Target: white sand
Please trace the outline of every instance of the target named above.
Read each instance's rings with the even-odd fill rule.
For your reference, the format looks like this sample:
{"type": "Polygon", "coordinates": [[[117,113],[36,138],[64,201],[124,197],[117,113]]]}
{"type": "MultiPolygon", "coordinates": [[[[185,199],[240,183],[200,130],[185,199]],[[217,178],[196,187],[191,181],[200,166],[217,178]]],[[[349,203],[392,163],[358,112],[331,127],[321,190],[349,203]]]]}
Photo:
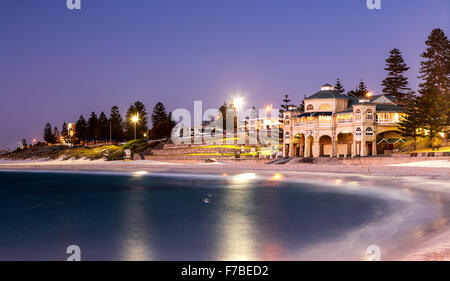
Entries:
{"type": "Polygon", "coordinates": [[[422,167],[441,168],[449,168],[450,170],[450,161],[448,160],[433,160],[429,161],[423,161],[413,162],[398,164],[391,164],[386,166],[393,166],[412,167],[422,167]]]}

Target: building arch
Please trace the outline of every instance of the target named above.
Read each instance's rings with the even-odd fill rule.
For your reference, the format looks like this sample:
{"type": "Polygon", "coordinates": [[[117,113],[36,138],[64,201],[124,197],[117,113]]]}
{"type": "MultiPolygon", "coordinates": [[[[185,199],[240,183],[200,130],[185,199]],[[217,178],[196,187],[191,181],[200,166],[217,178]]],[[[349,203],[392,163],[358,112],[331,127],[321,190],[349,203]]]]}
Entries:
{"type": "Polygon", "coordinates": [[[314,106],[311,104],[307,105],[306,111],[307,110],[314,110],[314,106]]]}
{"type": "Polygon", "coordinates": [[[319,139],[319,147],[320,145],[319,156],[322,157],[330,157],[332,154],[332,138],[328,135],[321,135],[319,139]]]}
{"type": "Polygon", "coordinates": [[[367,127],[365,131],[365,135],[368,136],[372,136],[374,135],[374,131],[373,131],[372,127],[367,127]]]}
{"type": "Polygon", "coordinates": [[[376,138],[377,154],[381,155],[388,154],[394,150],[400,148],[404,142],[399,132],[394,129],[386,129],[376,134],[376,138]]]}
{"type": "Polygon", "coordinates": [[[336,151],[338,156],[351,156],[352,152],[353,138],[353,132],[344,131],[338,134],[337,133],[336,151]]]}
{"type": "Polygon", "coordinates": [[[371,109],[367,109],[365,113],[365,116],[366,120],[373,120],[374,115],[372,110],[371,109]]]}
{"type": "Polygon", "coordinates": [[[358,109],[356,109],[355,114],[355,120],[360,120],[361,118],[361,111],[358,107],[358,109]]]}
{"type": "Polygon", "coordinates": [[[397,131],[397,127],[392,127],[378,126],[377,129],[377,135],[378,135],[385,132],[397,132],[399,135],[399,132],[397,131]]]}
{"type": "Polygon", "coordinates": [[[305,144],[305,137],[303,133],[298,133],[294,136],[293,141],[293,156],[299,157],[303,157],[304,155],[306,142],[305,144]]]}

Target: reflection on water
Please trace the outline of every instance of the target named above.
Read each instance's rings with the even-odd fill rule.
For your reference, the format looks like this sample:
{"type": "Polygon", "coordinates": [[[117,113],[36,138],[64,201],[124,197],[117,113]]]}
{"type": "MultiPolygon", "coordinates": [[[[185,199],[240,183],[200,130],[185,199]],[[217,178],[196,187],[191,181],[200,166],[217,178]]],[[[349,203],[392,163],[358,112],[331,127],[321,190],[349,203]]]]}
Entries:
{"type": "Polygon", "coordinates": [[[142,196],[144,191],[137,188],[137,189],[124,194],[125,208],[123,216],[123,222],[124,234],[122,238],[120,239],[123,243],[122,249],[119,255],[121,255],[120,260],[139,261],[156,260],[151,251],[150,246],[151,234],[147,232],[147,229],[151,228],[150,222],[151,218],[146,211],[147,210],[144,199],[142,196]]]}
{"type": "MultiPolygon", "coordinates": [[[[165,177],[149,176],[142,172],[125,175],[0,172],[0,260],[64,260],[66,247],[73,244],[80,246],[84,260],[265,260],[308,259],[300,254],[302,249],[344,237],[348,233],[363,228],[371,221],[386,215],[386,201],[354,192],[338,192],[305,184],[279,181],[284,175],[276,174],[264,182],[252,173],[214,178],[189,178],[181,176],[165,177]]],[[[435,228],[446,224],[445,220],[435,222],[435,228]]],[[[348,186],[347,182],[339,182],[341,186],[348,186]]],[[[351,181],[353,188],[358,184],[351,181]]]]}
{"type": "Polygon", "coordinates": [[[218,241],[217,260],[253,260],[257,259],[255,251],[254,239],[258,236],[258,232],[257,226],[250,217],[250,209],[253,205],[253,196],[252,192],[249,188],[248,184],[243,183],[239,188],[225,194],[222,199],[223,202],[216,202],[222,205],[220,209],[224,211],[220,213],[219,220],[215,227],[217,227],[219,237],[218,241]]]}

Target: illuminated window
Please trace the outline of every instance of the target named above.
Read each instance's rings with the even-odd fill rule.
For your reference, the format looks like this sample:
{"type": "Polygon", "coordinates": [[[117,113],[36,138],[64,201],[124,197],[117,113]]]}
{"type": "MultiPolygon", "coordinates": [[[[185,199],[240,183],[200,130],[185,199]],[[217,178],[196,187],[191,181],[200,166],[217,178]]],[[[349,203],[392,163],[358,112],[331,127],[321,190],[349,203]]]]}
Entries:
{"type": "Polygon", "coordinates": [[[371,109],[367,109],[366,114],[366,119],[369,120],[373,120],[373,111],[371,109]]]}
{"type": "Polygon", "coordinates": [[[314,109],[313,105],[309,104],[307,107],[307,110],[314,110],[314,109]]]}
{"type": "Polygon", "coordinates": [[[331,125],[332,123],[332,117],[330,116],[319,116],[319,123],[322,125],[331,125]]]}
{"type": "Polygon", "coordinates": [[[328,104],[322,104],[321,106],[320,104],[319,110],[331,110],[331,106],[328,104]]]}
{"type": "Polygon", "coordinates": [[[304,120],[305,121],[303,117],[302,118],[298,118],[294,119],[294,126],[302,126],[304,124],[304,120]]]}
{"type": "Polygon", "coordinates": [[[355,112],[355,118],[356,120],[360,120],[361,118],[361,110],[359,109],[358,108],[355,112]]]}
{"type": "Polygon", "coordinates": [[[352,122],[352,117],[354,116],[350,113],[348,114],[339,114],[336,116],[337,122],[338,123],[348,123],[352,122]]]}

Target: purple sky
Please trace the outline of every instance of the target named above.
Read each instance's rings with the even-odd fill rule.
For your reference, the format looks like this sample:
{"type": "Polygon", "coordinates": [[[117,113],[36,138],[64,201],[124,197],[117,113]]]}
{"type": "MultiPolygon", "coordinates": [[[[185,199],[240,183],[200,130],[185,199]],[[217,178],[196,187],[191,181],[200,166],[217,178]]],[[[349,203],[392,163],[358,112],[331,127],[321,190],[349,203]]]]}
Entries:
{"type": "Polygon", "coordinates": [[[202,1],[192,0],[82,0],[82,11],[71,11],[66,8],[65,0],[1,0],[0,8],[0,148],[12,148],[23,138],[41,137],[45,123],[49,122],[60,127],[63,121],[75,121],[81,113],[86,117],[92,111],[108,113],[112,105],[118,105],[122,114],[133,101],[142,100],[150,112],[156,102],[162,101],[169,110],[182,107],[191,109],[195,99],[204,101],[204,107],[216,107],[232,97],[236,91],[241,91],[247,104],[262,107],[269,103],[279,106],[282,95],[288,93],[297,105],[303,96],[314,94],[324,82],[334,83],[339,76],[346,90],[353,89],[362,77],[374,93],[380,93],[380,83],[385,76],[384,65],[390,49],[395,47],[401,50],[407,63],[411,68],[408,73],[412,87],[416,89],[420,55],[425,48],[424,41],[433,28],[440,27],[449,36],[449,22],[450,0],[407,0],[402,1],[382,0],[382,10],[368,10],[365,0],[326,1],[314,0],[206,0],[202,1]]]}

